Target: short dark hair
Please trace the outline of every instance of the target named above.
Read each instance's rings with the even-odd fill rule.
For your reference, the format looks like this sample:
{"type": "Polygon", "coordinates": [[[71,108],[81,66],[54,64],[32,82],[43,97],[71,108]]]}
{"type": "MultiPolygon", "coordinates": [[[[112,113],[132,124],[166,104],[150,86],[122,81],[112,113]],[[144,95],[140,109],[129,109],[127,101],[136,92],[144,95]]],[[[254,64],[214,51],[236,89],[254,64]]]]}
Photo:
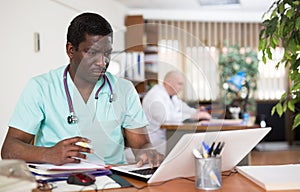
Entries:
{"type": "Polygon", "coordinates": [[[79,44],[85,40],[85,36],[86,34],[91,35],[98,35],[105,36],[110,35],[112,39],[113,37],[113,31],[111,26],[107,20],[101,16],[95,13],[82,13],[74,18],[71,22],[68,28],[67,37],[67,42],[69,42],[76,48],[74,49],[78,49],[79,44]]]}

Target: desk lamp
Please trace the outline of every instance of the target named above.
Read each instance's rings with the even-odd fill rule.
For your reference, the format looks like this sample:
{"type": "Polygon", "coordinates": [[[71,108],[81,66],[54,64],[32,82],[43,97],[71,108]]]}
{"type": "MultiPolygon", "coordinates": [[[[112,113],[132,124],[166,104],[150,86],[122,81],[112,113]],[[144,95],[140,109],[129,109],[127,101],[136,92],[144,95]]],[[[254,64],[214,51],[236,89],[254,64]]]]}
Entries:
{"type": "Polygon", "coordinates": [[[227,81],[228,86],[229,90],[237,94],[241,92],[242,93],[240,97],[243,99],[243,113],[246,113],[247,109],[246,105],[247,105],[248,100],[249,96],[249,86],[247,81],[246,80],[246,73],[242,71],[239,71],[234,75],[230,77],[227,81]],[[243,90],[246,90],[242,88],[245,87],[247,92],[244,94],[243,90]]]}

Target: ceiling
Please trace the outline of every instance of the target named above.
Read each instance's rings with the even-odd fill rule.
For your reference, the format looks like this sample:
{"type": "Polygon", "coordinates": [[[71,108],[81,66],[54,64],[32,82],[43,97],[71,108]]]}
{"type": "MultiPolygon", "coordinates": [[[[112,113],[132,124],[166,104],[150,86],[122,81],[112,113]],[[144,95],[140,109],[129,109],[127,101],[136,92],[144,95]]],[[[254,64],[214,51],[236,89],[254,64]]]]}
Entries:
{"type": "MultiPolygon", "coordinates": [[[[135,15],[141,14],[146,19],[156,19],[179,20],[197,20],[208,21],[206,20],[215,21],[230,21],[237,22],[241,21],[248,22],[258,22],[262,21],[262,17],[264,13],[268,10],[275,0],[239,0],[241,5],[211,6],[202,6],[199,4],[199,0],[114,0],[117,2],[128,8],[128,14],[135,15]]],[[[209,0],[212,1],[217,1],[215,0],[209,0]]],[[[228,0],[221,0],[226,1],[228,0]]]]}
{"type": "Polygon", "coordinates": [[[212,10],[240,10],[260,12],[264,12],[268,10],[268,9],[272,4],[275,0],[240,0],[240,5],[220,6],[202,6],[199,4],[199,0],[114,0],[122,4],[130,9],[152,9],[173,10],[207,10],[205,9],[212,10]]]}

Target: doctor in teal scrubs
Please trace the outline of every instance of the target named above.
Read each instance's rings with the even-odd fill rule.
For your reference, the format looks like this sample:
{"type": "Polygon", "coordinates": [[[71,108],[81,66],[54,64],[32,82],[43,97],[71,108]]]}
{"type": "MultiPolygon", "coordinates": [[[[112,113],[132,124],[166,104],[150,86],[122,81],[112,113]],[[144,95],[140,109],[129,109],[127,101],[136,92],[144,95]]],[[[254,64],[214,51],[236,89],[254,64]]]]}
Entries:
{"type": "Polygon", "coordinates": [[[2,148],[1,153],[3,159],[22,159],[28,162],[49,163],[60,165],[67,163],[79,163],[81,159],[89,159],[98,163],[113,164],[121,164],[126,163],[124,153],[125,137],[128,145],[132,148],[136,158],[138,167],[148,162],[153,166],[158,166],[164,157],[152,148],[145,127],[148,123],[140,103],[139,97],[133,85],[130,81],[117,77],[106,71],[110,60],[110,55],[112,51],[113,33],[111,26],[102,16],[94,13],[82,13],[73,19],[68,28],[66,51],[70,59],[69,64],[32,78],[28,83],[22,93],[9,123],[9,129],[2,148]],[[89,144],[86,146],[78,145],[78,142],[89,144]]]}

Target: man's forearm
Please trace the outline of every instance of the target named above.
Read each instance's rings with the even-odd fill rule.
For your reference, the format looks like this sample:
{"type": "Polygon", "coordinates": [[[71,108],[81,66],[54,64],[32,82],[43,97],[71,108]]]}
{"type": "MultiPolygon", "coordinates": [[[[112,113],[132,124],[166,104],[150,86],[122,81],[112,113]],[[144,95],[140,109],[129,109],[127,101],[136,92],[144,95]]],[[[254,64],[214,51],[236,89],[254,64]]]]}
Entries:
{"type": "Polygon", "coordinates": [[[9,141],[6,141],[3,145],[1,153],[2,158],[5,159],[21,159],[27,162],[31,162],[44,163],[48,161],[44,158],[45,153],[46,155],[47,148],[43,147],[39,147],[28,144],[18,140],[13,140],[9,141]]]}

